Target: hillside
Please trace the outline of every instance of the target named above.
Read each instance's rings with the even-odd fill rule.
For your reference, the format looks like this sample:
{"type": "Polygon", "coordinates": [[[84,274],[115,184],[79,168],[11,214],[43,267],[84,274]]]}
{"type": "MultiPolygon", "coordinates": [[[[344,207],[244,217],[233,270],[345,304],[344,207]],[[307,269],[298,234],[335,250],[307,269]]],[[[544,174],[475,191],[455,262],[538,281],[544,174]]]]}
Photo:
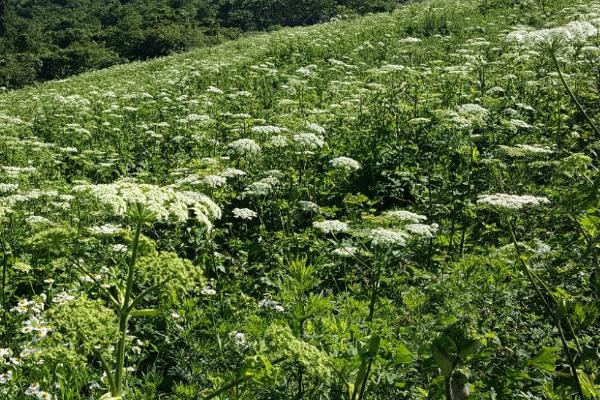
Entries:
{"type": "Polygon", "coordinates": [[[0,397],[14,399],[196,399],[245,400],[592,399],[600,397],[600,152],[599,2],[591,0],[506,1],[428,0],[384,13],[259,34],[211,47],[144,62],[134,62],[0,94],[0,359],[0,397]]]}
{"type": "Polygon", "coordinates": [[[258,1],[236,0],[0,0],[0,87],[13,89],[43,81],[64,78],[75,74],[136,60],[143,60],[196,48],[211,46],[253,32],[278,29],[284,26],[298,26],[314,24],[336,18],[373,12],[392,11],[401,0],[262,0],[258,1]]]}

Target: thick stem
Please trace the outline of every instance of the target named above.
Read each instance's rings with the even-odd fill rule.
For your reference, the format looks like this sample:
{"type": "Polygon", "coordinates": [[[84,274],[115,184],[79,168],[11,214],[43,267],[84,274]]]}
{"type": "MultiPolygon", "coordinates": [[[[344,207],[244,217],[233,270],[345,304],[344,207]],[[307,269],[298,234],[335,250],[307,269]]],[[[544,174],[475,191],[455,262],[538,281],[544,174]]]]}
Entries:
{"type": "Polygon", "coordinates": [[[552,295],[549,289],[530,269],[522,258],[518,245],[512,223],[509,222],[509,228],[514,246],[521,265],[526,272],[530,282],[538,295],[543,302],[548,313],[556,327],[559,333],[563,349],[566,354],[578,393],[581,400],[585,400],[580,380],[577,371],[576,365],[564,333],[560,319],[556,314],[552,306],[556,304],[556,300],[552,295]],[[552,305],[549,303],[547,298],[543,295],[539,284],[541,284],[549,296],[552,301],[552,305]]]}
{"type": "Polygon", "coordinates": [[[579,110],[584,116],[587,121],[598,137],[600,137],[600,131],[594,123],[581,104],[575,95],[566,81],[563,74],[556,56],[555,52],[551,52],[551,57],[560,79],[567,92],[569,96],[576,105],[579,110]]]}
{"type": "Polygon", "coordinates": [[[7,312],[6,297],[5,289],[6,283],[6,276],[8,265],[8,256],[5,249],[2,260],[2,271],[1,294],[2,317],[4,332],[4,343],[7,348],[10,344],[10,337],[9,333],[7,312]]]}
{"type": "Polygon", "coordinates": [[[452,392],[451,387],[451,378],[449,377],[445,377],[445,383],[444,381],[445,387],[445,394],[446,400],[453,400],[452,392]]]}
{"type": "Polygon", "coordinates": [[[132,254],[128,267],[128,271],[126,287],[123,302],[119,311],[119,332],[120,336],[117,348],[117,354],[115,378],[116,396],[121,396],[123,391],[124,366],[125,356],[125,346],[127,337],[128,323],[130,312],[130,302],[132,295],[134,276],[134,269],[136,261],[142,224],[143,222],[140,218],[136,223],[135,234],[133,243],[132,254]]]}
{"type": "Polygon", "coordinates": [[[368,363],[365,375],[365,379],[363,380],[358,400],[364,400],[365,396],[366,387],[367,387],[368,378],[372,366],[373,360],[371,357],[368,362],[368,363]]]}
{"type": "Polygon", "coordinates": [[[567,357],[574,380],[581,400],[585,400],[585,399],[576,366],[575,361],[568,345],[568,343],[564,333],[560,319],[557,318],[555,322],[556,326],[558,330],[562,345],[567,357]]]}
{"type": "Polygon", "coordinates": [[[372,322],[374,317],[375,309],[378,293],[379,283],[381,275],[381,271],[382,267],[381,265],[382,261],[378,260],[378,264],[376,276],[373,285],[370,302],[369,309],[369,313],[368,322],[372,322]]]}

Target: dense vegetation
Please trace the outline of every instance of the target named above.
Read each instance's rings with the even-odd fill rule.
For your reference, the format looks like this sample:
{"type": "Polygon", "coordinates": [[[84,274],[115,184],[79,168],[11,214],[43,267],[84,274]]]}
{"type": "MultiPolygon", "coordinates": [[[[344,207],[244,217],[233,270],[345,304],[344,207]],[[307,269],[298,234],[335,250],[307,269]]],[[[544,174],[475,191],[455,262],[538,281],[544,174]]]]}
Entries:
{"type": "Polygon", "coordinates": [[[0,95],[0,397],[10,399],[291,399],[329,400],[451,399],[594,399],[600,397],[600,173],[598,169],[600,93],[600,2],[589,0],[504,1],[428,0],[393,12],[262,34],[187,53],[115,67],[0,95]]]}
{"type": "Polygon", "coordinates": [[[263,0],[257,1],[237,0],[0,0],[0,86],[12,89],[38,81],[65,77],[88,70],[97,69],[124,62],[161,56],[177,51],[214,44],[239,36],[244,32],[271,29],[278,27],[312,24],[342,15],[392,10],[398,0],[263,0]]]}

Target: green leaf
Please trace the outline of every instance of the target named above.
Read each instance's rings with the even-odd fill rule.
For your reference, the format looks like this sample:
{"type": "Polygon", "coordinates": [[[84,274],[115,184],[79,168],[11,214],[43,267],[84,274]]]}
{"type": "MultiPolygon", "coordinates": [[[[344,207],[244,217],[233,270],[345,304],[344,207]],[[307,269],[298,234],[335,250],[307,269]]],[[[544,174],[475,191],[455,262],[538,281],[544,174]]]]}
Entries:
{"type": "Polygon", "coordinates": [[[480,346],[480,342],[477,340],[470,340],[465,346],[461,348],[458,354],[458,356],[461,360],[465,360],[468,356],[473,354],[477,352],[478,351],[480,346]]]}
{"type": "Polygon", "coordinates": [[[450,357],[445,349],[435,348],[433,351],[433,357],[437,363],[441,370],[443,375],[448,378],[451,377],[453,369],[452,362],[450,359],[450,357]]]}
{"type": "Polygon", "coordinates": [[[100,400],[122,400],[122,397],[120,396],[111,396],[113,395],[109,392],[107,393],[106,393],[100,397],[100,400]]]}
{"type": "Polygon", "coordinates": [[[559,358],[560,348],[556,347],[544,347],[537,355],[528,362],[530,365],[543,370],[549,373],[554,373],[556,369],[556,362],[559,358]]]}
{"type": "Polygon", "coordinates": [[[399,363],[405,364],[410,363],[413,361],[413,356],[412,352],[403,344],[401,343],[395,347],[395,361],[399,363]]]}
{"type": "Polygon", "coordinates": [[[594,383],[587,374],[583,372],[578,370],[577,373],[580,381],[584,396],[588,399],[598,399],[598,392],[594,383]]]}

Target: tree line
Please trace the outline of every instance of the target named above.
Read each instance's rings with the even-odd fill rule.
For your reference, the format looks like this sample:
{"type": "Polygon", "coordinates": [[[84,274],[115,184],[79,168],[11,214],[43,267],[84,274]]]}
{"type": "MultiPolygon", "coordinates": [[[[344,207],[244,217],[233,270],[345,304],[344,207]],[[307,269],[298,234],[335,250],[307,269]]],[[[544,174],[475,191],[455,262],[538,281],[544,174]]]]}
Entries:
{"type": "Polygon", "coordinates": [[[401,0],[36,0],[0,0],[0,86],[10,90],[40,81],[61,78],[86,71],[134,60],[143,60],[193,48],[211,45],[238,37],[246,32],[269,30],[284,26],[306,25],[325,21],[337,15],[391,11],[401,0]]]}

